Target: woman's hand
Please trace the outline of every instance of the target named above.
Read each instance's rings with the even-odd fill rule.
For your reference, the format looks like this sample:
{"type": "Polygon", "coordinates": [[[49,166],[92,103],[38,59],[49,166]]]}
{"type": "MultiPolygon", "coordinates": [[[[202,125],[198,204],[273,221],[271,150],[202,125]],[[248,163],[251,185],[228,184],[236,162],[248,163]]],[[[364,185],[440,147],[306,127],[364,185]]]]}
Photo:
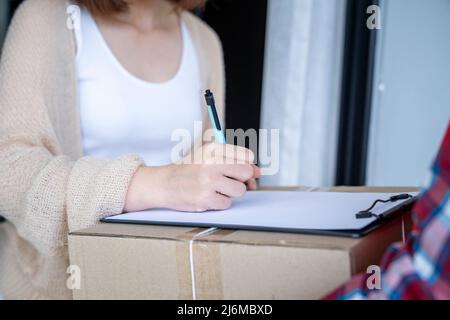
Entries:
{"type": "Polygon", "coordinates": [[[134,176],[129,188],[124,211],[135,211],[153,208],[167,208],[182,211],[195,211],[200,212],[208,210],[222,210],[231,207],[231,199],[243,196],[248,188],[252,190],[257,188],[255,178],[259,177],[260,171],[258,167],[252,164],[254,160],[254,155],[250,150],[232,145],[223,145],[211,144],[203,147],[203,155],[201,164],[175,164],[162,167],[141,167],[134,176]]]}

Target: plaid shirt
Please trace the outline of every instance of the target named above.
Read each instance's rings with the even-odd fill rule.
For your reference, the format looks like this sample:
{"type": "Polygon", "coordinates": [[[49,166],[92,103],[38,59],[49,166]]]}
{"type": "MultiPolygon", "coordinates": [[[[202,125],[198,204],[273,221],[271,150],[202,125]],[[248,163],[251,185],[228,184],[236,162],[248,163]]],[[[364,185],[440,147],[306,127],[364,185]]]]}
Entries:
{"type": "Polygon", "coordinates": [[[436,160],[432,168],[432,172],[413,210],[414,229],[405,244],[394,244],[388,250],[382,260],[381,266],[381,289],[368,289],[367,282],[372,283],[372,273],[359,275],[353,278],[349,282],[325,297],[325,299],[450,299],[450,159],[450,125],[445,135],[444,140],[436,160]]]}

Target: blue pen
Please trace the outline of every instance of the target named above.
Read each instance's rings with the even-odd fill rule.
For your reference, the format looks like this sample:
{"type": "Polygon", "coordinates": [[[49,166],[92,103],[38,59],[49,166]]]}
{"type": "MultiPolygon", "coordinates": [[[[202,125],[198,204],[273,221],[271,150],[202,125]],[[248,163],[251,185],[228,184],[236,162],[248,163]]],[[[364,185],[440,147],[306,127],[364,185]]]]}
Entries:
{"type": "Polygon", "coordinates": [[[205,97],[206,102],[211,122],[214,129],[216,139],[218,144],[226,144],[226,140],[225,136],[224,129],[221,124],[221,122],[217,112],[215,104],[215,100],[213,94],[210,90],[206,90],[205,97]]]}

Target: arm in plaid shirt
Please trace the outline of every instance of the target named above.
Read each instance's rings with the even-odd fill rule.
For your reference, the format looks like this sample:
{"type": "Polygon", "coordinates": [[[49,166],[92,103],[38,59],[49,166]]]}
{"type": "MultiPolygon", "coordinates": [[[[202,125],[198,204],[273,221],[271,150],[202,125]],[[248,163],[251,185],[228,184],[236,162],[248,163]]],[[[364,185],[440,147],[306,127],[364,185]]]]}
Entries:
{"type": "Polygon", "coordinates": [[[449,125],[437,158],[432,168],[432,173],[413,210],[413,216],[415,227],[408,240],[405,244],[395,244],[386,252],[381,265],[381,290],[368,290],[366,283],[371,274],[362,274],[353,278],[345,285],[325,297],[327,299],[450,299],[450,165],[450,127],[449,125]]]}

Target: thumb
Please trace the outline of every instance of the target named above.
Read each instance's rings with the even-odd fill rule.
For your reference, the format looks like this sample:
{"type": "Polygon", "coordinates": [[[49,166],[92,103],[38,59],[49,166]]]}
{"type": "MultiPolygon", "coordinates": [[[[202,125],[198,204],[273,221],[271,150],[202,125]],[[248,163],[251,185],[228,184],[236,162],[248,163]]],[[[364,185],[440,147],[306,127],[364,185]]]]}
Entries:
{"type": "Polygon", "coordinates": [[[253,178],[257,178],[261,177],[261,170],[258,166],[254,165],[252,165],[254,173],[253,174],[253,178]]]}

